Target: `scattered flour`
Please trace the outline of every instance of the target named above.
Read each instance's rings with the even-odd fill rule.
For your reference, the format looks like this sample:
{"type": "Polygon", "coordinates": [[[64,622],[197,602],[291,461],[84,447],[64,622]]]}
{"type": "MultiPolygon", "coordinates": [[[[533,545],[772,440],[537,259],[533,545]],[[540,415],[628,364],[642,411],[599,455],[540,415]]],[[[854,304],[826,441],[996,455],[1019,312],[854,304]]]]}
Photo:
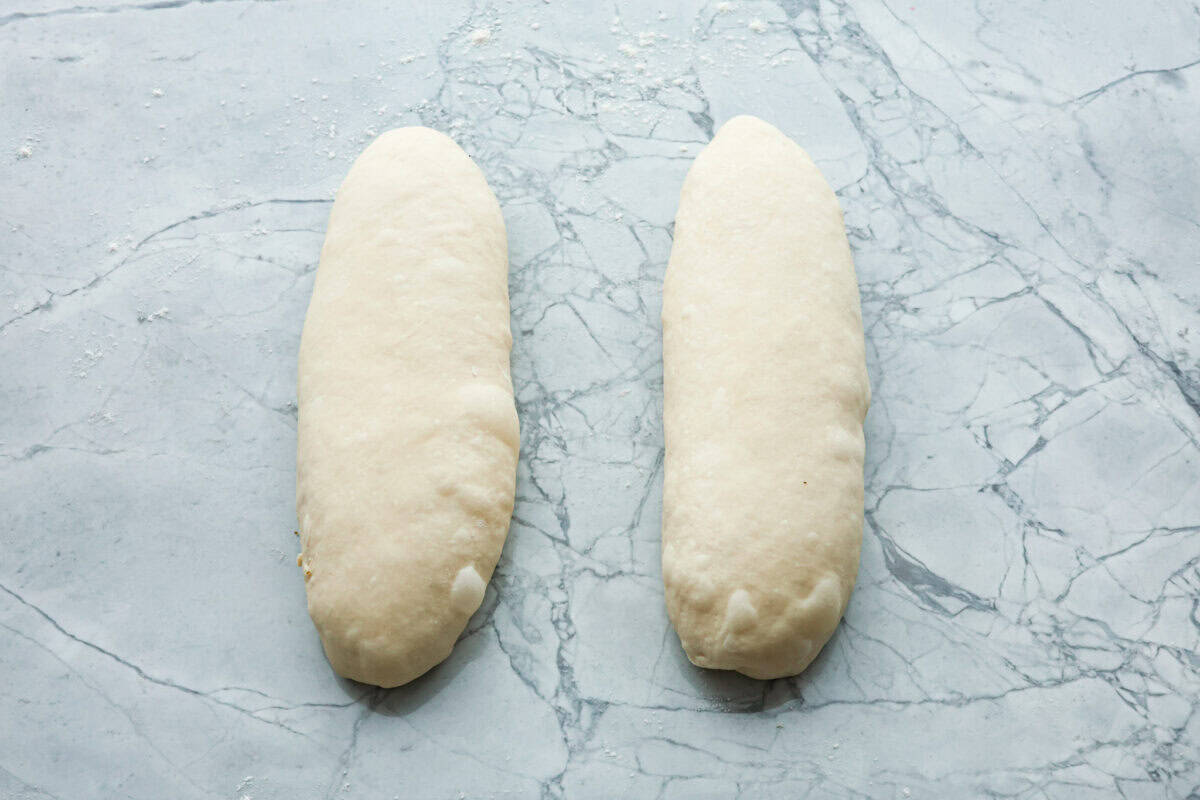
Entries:
{"type": "Polygon", "coordinates": [[[492,33],[489,29],[479,28],[470,32],[468,38],[472,46],[482,46],[488,44],[492,38],[492,33]]]}
{"type": "Polygon", "coordinates": [[[98,345],[93,348],[86,348],[82,357],[74,359],[72,363],[72,371],[74,376],[79,379],[83,379],[87,378],[89,369],[94,366],[102,360],[105,354],[104,350],[98,345]]]}
{"type": "Polygon", "coordinates": [[[21,147],[17,150],[17,154],[18,158],[22,159],[26,159],[32,156],[33,152],[31,145],[26,144],[21,147]]]}
{"type": "Polygon", "coordinates": [[[761,34],[767,31],[767,25],[763,20],[756,18],[749,22],[748,26],[751,31],[761,34]]]}

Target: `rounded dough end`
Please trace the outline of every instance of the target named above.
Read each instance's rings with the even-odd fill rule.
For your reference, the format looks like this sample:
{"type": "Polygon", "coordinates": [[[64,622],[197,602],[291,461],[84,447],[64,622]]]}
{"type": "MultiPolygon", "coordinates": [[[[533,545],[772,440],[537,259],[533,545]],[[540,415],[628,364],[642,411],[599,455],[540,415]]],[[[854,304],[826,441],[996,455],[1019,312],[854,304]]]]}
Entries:
{"type": "Polygon", "coordinates": [[[423,145],[442,149],[448,154],[456,156],[460,153],[466,155],[452,138],[437,130],[423,126],[406,126],[388,130],[378,136],[368,145],[368,149],[374,147],[383,150],[405,153],[409,150],[423,145]]]}
{"type": "Polygon", "coordinates": [[[316,626],[327,658],[337,675],[362,683],[391,689],[412,681],[448,657],[457,637],[454,631],[438,625],[409,625],[402,631],[397,628],[398,619],[389,614],[372,614],[349,623],[343,618],[354,616],[347,608],[337,606],[325,607],[310,601],[309,610],[316,626]]]}
{"type": "Polygon", "coordinates": [[[791,676],[802,672],[816,657],[836,629],[848,599],[836,574],[831,572],[823,575],[800,596],[785,601],[771,595],[753,594],[747,588],[738,588],[730,594],[723,611],[705,610],[686,592],[671,599],[669,610],[688,658],[696,665],[705,668],[735,670],[755,679],[771,679],[791,676]]]}
{"type": "Polygon", "coordinates": [[[732,117],[718,127],[717,134],[724,132],[730,134],[744,133],[754,131],[763,133],[784,135],[776,127],[753,115],[743,114],[732,117]]]}

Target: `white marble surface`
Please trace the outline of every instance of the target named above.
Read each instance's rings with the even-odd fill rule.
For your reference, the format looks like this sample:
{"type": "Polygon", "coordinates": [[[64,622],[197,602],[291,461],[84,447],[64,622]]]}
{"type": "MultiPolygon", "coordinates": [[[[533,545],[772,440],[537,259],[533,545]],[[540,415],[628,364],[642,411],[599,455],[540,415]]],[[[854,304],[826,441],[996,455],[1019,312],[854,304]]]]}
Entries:
{"type": "Polygon", "coordinates": [[[0,11],[0,797],[11,798],[834,798],[1188,798],[1200,782],[1200,165],[1200,7],[1190,0],[748,2],[489,3],[145,2],[10,0],[0,11]],[[305,613],[293,505],[295,353],[332,191],[374,132],[417,122],[449,131],[480,163],[503,203],[511,245],[514,351],[523,443],[515,521],[491,590],[449,661],[413,685],[385,693],[334,679],[305,613]],[[808,148],[840,194],[860,272],[874,400],[868,421],[867,510],[861,577],[843,625],[818,662],[798,679],[761,683],[688,665],[665,618],[657,571],[662,461],[659,292],[682,175],[715,126],[740,111],[768,118],[808,148]]]}

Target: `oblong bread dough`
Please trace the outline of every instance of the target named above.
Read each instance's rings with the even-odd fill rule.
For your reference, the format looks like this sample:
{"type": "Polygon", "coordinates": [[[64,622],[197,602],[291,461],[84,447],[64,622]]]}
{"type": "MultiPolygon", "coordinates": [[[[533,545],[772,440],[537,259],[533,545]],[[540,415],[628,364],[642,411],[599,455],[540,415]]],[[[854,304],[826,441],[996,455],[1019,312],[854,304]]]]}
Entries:
{"type": "Polygon", "coordinates": [[[479,606],[505,540],[513,506],[519,436],[509,368],[511,344],[506,236],[500,208],[481,171],[449,137],[426,128],[404,128],[382,134],[358,157],[340,189],[331,216],[301,340],[298,385],[297,505],[309,609],[332,667],[342,676],[387,688],[409,682],[447,657],[470,616],[479,606]]]}
{"type": "Polygon", "coordinates": [[[662,563],[668,613],[690,660],[701,667],[736,670],[757,679],[797,675],[817,656],[843,614],[857,573],[863,514],[863,420],[870,400],[856,277],[837,199],[808,155],[778,130],[757,118],[742,116],[728,121],[696,159],[684,182],[663,293],[665,471],[662,563]]]}

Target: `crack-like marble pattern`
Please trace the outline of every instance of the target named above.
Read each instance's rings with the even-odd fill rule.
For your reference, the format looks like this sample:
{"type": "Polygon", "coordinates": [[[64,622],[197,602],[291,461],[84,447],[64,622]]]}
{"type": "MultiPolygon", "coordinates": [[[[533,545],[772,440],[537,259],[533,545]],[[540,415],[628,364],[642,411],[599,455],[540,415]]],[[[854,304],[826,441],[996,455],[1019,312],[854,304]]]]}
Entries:
{"type": "Polygon", "coordinates": [[[907,798],[1196,798],[1200,775],[1200,6],[1190,0],[932,3],[927,0],[408,3],[221,0],[65,3],[25,0],[0,11],[0,527],[0,796],[18,798],[907,798]],[[382,129],[427,124],[452,134],[482,166],[503,205],[510,240],[514,378],[523,429],[517,500],[511,534],[487,597],[447,663],[412,685],[384,692],[333,677],[306,615],[294,530],[295,354],[331,196],[353,157],[382,129]],[[658,550],[662,479],[660,293],[680,183],[691,160],[721,122],[744,111],[773,121],[810,151],[840,195],[859,271],[874,400],[867,424],[866,521],[860,580],[843,624],[818,661],[798,679],[759,682],[688,665],[663,612],[658,550]]]}

